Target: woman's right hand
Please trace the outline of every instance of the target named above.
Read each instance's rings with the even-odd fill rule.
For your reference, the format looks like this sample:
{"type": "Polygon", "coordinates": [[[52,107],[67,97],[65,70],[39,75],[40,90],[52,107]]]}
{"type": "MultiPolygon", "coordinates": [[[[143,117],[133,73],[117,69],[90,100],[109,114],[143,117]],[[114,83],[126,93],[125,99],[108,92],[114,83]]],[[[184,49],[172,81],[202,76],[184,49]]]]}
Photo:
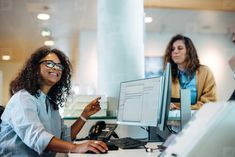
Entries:
{"type": "Polygon", "coordinates": [[[176,110],[180,109],[180,105],[178,104],[170,103],[170,110],[176,110]]]}
{"type": "Polygon", "coordinates": [[[100,141],[89,140],[89,141],[83,143],[75,144],[75,146],[71,151],[71,153],[86,153],[87,151],[91,151],[98,154],[102,152],[104,153],[108,151],[108,147],[107,146],[104,142],[100,141]]]}
{"type": "Polygon", "coordinates": [[[101,97],[97,97],[97,98],[93,100],[87,105],[86,106],[83,111],[81,115],[85,118],[87,119],[92,115],[98,112],[98,110],[99,112],[101,108],[100,105],[100,101],[101,97]]]}

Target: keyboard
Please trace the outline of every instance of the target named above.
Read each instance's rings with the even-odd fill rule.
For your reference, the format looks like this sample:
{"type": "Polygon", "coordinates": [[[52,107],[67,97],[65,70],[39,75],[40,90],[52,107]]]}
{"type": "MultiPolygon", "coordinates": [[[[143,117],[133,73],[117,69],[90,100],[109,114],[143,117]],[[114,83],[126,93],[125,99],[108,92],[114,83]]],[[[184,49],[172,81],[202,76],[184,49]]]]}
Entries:
{"type": "Polygon", "coordinates": [[[125,138],[114,139],[110,139],[110,142],[122,149],[127,149],[136,148],[140,146],[144,146],[148,143],[147,142],[141,141],[133,138],[127,137],[123,137],[125,138]]]}

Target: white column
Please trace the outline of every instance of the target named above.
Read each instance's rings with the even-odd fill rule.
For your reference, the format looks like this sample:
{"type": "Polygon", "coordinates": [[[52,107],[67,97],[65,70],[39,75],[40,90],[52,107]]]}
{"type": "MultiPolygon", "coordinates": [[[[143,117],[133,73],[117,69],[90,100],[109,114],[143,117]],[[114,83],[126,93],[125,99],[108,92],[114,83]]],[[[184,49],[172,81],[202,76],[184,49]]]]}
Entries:
{"type": "Polygon", "coordinates": [[[77,56],[76,71],[74,79],[74,84],[79,86],[79,94],[91,95],[95,94],[99,94],[100,93],[96,93],[97,83],[97,50],[96,45],[97,47],[96,40],[96,32],[92,31],[81,31],[79,34],[79,55],[77,56]]]}
{"type": "Polygon", "coordinates": [[[144,74],[144,47],[143,43],[144,19],[143,0],[98,0],[98,15],[97,19],[98,26],[97,30],[98,34],[97,38],[98,46],[97,44],[98,52],[98,83],[97,93],[104,94],[109,97],[114,98],[116,102],[119,95],[120,82],[130,80],[136,79],[143,78],[144,74]]]}

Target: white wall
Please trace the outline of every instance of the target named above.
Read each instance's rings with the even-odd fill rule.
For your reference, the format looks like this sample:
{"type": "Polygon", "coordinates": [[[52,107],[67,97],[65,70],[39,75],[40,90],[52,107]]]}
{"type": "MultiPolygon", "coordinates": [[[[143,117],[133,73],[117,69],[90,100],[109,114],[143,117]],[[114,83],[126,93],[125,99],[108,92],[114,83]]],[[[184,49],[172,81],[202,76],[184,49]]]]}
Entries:
{"type": "MultiPolygon", "coordinates": [[[[199,58],[202,64],[206,65],[210,67],[215,77],[217,85],[217,95],[219,101],[224,101],[228,99],[232,92],[235,88],[235,84],[233,78],[232,72],[227,62],[230,57],[235,54],[234,44],[231,41],[231,35],[218,34],[214,35],[210,34],[202,34],[188,33],[183,35],[185,35],[191,38],[198,52],[199,58]]],[[[176,35],[178,33],[156,33],[152,32],[146,34],[145,41],[145,56],[162,56],[164,53],[166,47],[172,36],[176,35]]]]}

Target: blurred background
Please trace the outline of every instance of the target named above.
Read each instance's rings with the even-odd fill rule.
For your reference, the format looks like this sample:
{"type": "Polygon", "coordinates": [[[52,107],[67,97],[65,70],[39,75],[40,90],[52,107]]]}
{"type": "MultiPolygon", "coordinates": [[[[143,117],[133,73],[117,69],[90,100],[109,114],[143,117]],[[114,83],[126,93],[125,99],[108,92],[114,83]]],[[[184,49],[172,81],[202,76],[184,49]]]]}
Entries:
{"type": "MultiPolygon", "coordinates": [[[[97,94],[97,77],[99,73],[97,66],[97,6],[98,0],[0,0],[0,83],[0,104],[5,106],[9,98],[9,83],[16,75],[26,60],[34,50],[43,45],[47,45],[58,48],[65,52],[69,57],[73,66],[73,88],[76,93],[86,95],[97,94]],[[39,14],[41,13],[46,14],[42,20],[39,14]]],[[[227,63],[228,59],[235,54],[235,0],[163,0],[143,0],[144,14],[143,20],[144,30],[144,55],[146,59],[145,68],[150,68],[155,66],[155,70],[159,70],[157,64],[150,63],[146,60],[154,60],[158,61],[164,53],[167,44],[171,38],[176,34],[181,33],[191,38],[196,46],[202,64],[208,65],[212,70],[215,76],[218,90],[218,97],[221,102],[227,99],[234,89],[234,81],[232,76],[232,72],[227,63]]]]}

